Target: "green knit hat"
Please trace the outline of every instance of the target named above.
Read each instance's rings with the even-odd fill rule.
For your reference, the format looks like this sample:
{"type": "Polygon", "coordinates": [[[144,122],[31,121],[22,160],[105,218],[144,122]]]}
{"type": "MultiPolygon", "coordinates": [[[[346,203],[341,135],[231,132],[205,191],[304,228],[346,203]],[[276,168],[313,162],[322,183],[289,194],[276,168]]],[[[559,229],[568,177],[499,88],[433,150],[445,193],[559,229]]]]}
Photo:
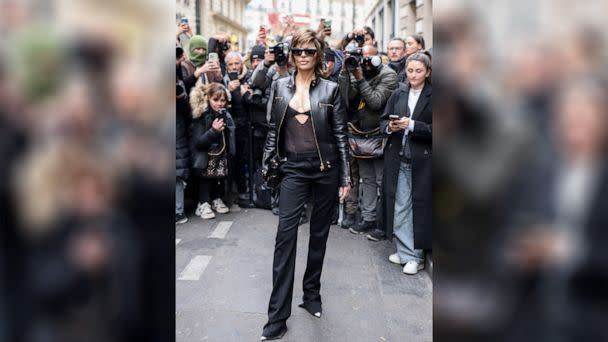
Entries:
{"type": "Polygon", "coordinates": [[[194,63],[197,68],[202,65],[206,62],[207,58],[207,51],[208,47],[207,40],[203,37],[199,35],[194,35],[190,38],[189,45],[189,59],[194,63]],[[193,51],[197,48],[204,48],[206,52],[198,53],[193,51]]]}

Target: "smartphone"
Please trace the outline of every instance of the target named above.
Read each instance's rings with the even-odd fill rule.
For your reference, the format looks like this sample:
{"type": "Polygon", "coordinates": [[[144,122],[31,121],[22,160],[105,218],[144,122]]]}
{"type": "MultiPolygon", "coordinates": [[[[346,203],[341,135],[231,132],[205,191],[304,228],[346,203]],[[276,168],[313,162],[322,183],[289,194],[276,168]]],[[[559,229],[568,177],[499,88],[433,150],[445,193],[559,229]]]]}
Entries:
{"type": "Polygon", "coordinates": [[[214,52],[210,52],[208,56],[208,60],[211,61],[219,62],[219,57],[218,53],[214,52]]]}
{"type": "Polygon", "coordinates": [[[399,116],[397,115],[389,115],[389,120],[399,120],[399,116]]]}
{"type": "Polygon", "coordinates": [[[232,80],[230,81],[237,80],[238,78],[238,73],[236,72],[228,72],[229,79],[232,80]]]}
{"type": "Polygon", "coordinates": [[[332,21],[330,20],[323,20],[325,28],[331,29],[332,21]]]}
{"type": "Polygon", "coordinates": [[[185,18],[181,18],[180,23],[183,24],[188,24],[188,18],[183,17],[185,18]]]}

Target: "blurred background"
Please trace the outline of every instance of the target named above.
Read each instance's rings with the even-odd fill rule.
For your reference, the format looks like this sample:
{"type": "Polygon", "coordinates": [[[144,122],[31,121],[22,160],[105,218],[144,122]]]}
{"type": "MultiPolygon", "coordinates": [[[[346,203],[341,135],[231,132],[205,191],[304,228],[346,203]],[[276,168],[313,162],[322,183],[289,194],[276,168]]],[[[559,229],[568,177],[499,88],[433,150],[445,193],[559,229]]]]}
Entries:
{"type": "Polygon", "coordinates": [[[263,25],[267,28],[269,38],[281,34],[288,18],[292,18],[296,27],[300,29],[311,28],[315,29],[322,18],[332,23],[332,36],[328,41],[331,46],[335,46],[347,33],[364,26],[370,26],[375,33],[378,45],[383,51],[392,37],[403,37],[416,33],[422,34],[427,44],[427,48],[432,47],[433,36],[432,23],[432,0],[390,0],[386,1],[368,0],[305,0],[301,1],[287,0],[232,0],[228,1],[210,0],[176,0],[176,22],[185,17],[190,21],[193,33],[210,38],[220,31],[229,34],[233,51],[248,51],[255,43],[259,26],[263,25]]]}
{"type": "Polygon", "coordinates": [[[1,0],[0,5],[0,224],[0,341],[167,341],[174,338],[174,238],[173,221],[174,131],[175,127],[173,77],[173,3],[159,0],[106,1],[86,0],[15,1],[1,0]]]}
{"type": "Polygon", "coordinates": [[[541,341],[608,340],[608,331],[604,322],[608,312],[608,283],[607,222],[608,169],[606,165],[608,135],[606,46],[608,35],[602,15],[608,11],[608,1],[579,2],[534,0],[506,1],[434,1],[434,111],[434,256],[436,267],[434,282],[434,341],[541,341]]]}

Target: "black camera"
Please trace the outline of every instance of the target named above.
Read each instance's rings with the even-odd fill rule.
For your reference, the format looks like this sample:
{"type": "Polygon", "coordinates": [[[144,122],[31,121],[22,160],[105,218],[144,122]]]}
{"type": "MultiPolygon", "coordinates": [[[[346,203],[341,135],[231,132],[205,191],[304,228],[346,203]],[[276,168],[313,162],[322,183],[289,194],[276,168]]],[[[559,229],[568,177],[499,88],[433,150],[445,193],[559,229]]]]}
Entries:
{"type": "Polygon", "coordinates": [[[224,108],[220,108],[215,114],[214,120],[215,119],[223,119],[224,121],[226,120],[226,116],[227,110],[224,108]]]}
{"type": "Polygon", "coordinates": [[[182,80],[178,80],[177,82],[176,80],[176,98],[179,99],[180,99],[187,96],[187,95],[184,83],[182,80]]]}
{"type": "Polygon", "coordinates": [[[353,71],[356,68],[361,65],[363,59],[362,54],[362,49],[360,48],[356,48],[349,51],[348,52],[349,56],[345,59],[345,63],[349,71],[353,71]]]}
{"type": "Polygon", "coordinates": [[[355,41],[359,47],[362,47],[364,45],[365,41],[365,37],[360,35],[356,35],[354,38],[355,41]]]}
{"type": "Polygon", "coordinates": [[[272,49],[273,53],[275,56],[275,61],[279,66],[283,66],[287,65],[288,61],[289,51],[289,45],[284,43],[277,43],[272,49]]]}
{"type": "Polygon", "coordinates": [[[224,51],[229,50],[231,46],[229,42],[225,41],[227,42],[225,42],[221,45],[221,49],[224,51]]]}

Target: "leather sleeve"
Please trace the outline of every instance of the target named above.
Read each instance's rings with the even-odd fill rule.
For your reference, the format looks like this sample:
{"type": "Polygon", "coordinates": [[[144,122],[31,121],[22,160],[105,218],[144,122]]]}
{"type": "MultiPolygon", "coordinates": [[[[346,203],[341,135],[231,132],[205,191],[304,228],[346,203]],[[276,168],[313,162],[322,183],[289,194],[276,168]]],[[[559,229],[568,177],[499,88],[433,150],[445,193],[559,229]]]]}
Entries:
{"type": "Polygon", "coordinates": [[[276,143],[276,119],[272,113],[273,106],[274,100],[274,96],[276,89],[276,82],[274,82],[271,87],[271,91],[270,95],[268,99],[267,108],[267,119],[269,126],[269,128],[264,148],[262,165],[263,164],[263,169],[267,169],[268,162],[272,156],[274,156],[276,149],[275,147],[276,143]]]}
{"type": "Polygon", "coordinates": [[[338,150],[340,161],[340,186],[350,185],[349,153],[346,132],[346,122],[345,117],[346,115],[342,97],[340,95],[338,87],[335,87],[332,95],[333,101],[332,130],[338,150]]]}
{"type": "Polygon", "coordinates": [[[262,61],[255,69],[252,74],[251,79],[251,88],[255,88],[259,89],[264,90],[269,86],[272,78],[272,74],[270,72],[270,67],[266,67],[262,61]]]}

